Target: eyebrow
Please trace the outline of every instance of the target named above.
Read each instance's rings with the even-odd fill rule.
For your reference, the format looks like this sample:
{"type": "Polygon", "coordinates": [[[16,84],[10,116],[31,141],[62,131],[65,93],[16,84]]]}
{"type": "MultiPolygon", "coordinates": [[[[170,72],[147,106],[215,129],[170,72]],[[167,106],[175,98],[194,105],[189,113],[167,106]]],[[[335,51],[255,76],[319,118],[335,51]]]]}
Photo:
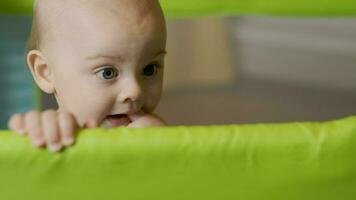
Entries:
{"type": "Polygon", "coordinates": [[[116,60],[123,61],[124,59],[124,57],[122,56],[114,56],[101,54],[97,54],[93,56],[89,56],[84,59],[88,60],[92,60],[100,58],[114,59],[116,60]]]}
{"type": "Polygon", "coordinates": [[[155,57],[157,57],[161,55],[166,55],[167,53],[167,51],[165,50],[160,51],[158,54],[157,53],[155,57]]]}
{"type": "MultiPolygon", "coordinates": [[[[99,58],[103,58],[112,59],[119,60],[121,62],[125,60],[123,56],[117,56],[107,55],[101,54],[97,54],[94,56],[90,56],[86,57],[87,60],[91,60],[99,58]]],[[[167,51],[166,50],[162,50],[160,51],[154,56],[152,57],[155,58],[162,55],[166,55],[167,53],[167,51]]]]}

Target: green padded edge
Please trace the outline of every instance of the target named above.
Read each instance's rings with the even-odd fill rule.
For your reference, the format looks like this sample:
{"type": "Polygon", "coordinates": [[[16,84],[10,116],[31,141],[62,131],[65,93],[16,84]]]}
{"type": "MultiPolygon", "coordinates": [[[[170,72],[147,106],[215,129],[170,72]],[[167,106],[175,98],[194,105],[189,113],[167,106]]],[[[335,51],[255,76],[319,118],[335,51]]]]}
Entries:
{"type": "MultiPolygon", "coordinates": [[[[240,0],[160,0],[165,12],[168,17],[189,17],[211,15],[267,15],[290,16],[356,16],[356,1],[352,0],[250,0],[246,1],[240,0]]],[[[1,0],[0,5],[0,13],[17,14],[30,14],[31,12],[33,0],[1,0]]]]}
{"type": "Polygon", "coordinates": [[[275,124],[234,125],[216,126],[174,127],[135,129],[122,128],[82,130],[79,134],[77,144],[61,153],[53,154],[44,150],[32,148],[27,137],[18,136],[9,131],[0,132],[0,198],[15,200],[38,200],[57,199],[76,200],[80,199],[93,200],[101,199],[190,200],[214,200],[218,199],[231,200],[239,199],[310,200],[324,199],[333,200],[353,200],[356,195],[356,117],[349,117],[344,119],[327,122],[314,122],[275,124]]]}

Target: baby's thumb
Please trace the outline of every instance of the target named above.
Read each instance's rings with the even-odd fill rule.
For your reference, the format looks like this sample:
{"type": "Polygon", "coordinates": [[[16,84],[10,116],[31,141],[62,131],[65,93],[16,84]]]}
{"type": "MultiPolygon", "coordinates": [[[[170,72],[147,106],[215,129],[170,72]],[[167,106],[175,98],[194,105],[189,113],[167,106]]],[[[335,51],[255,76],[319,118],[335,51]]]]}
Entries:
{"type": "Polygon", "coordinates": [[[127,116],[129,117],[131,121],[135,121],[145,115],[147,114],[143,111],[141,110],[138,112],[127,116]]]}

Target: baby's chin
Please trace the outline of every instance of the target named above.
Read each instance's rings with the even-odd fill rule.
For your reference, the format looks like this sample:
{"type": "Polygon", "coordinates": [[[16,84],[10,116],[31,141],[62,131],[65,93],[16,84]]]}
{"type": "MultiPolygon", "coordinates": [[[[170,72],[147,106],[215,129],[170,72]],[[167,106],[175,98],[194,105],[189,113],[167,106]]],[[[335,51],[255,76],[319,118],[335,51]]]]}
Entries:
{"type": "Polygon", "coordinates": [[[111,128],[127,126],[131,123],[132,123],[132,120],[127,116],[129,115],[124,114],[120,114],[118,115],[111,115],[106,117],[103,122],[102,122],[100,127],[105,128],[111,128]]]}

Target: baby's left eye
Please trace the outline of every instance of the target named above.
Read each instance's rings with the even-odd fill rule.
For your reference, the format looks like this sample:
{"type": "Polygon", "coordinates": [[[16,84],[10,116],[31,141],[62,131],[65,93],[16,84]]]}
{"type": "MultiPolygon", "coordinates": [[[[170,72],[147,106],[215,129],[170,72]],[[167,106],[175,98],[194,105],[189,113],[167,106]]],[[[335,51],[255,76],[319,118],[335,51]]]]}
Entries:
{"type": "Polygon", "coordinates": [[[152,76],[156,74],[158,70],[158,65],[156,64],[151,64],[147,66],[143,69],[143,75],[146,76],[152,76]]]}

